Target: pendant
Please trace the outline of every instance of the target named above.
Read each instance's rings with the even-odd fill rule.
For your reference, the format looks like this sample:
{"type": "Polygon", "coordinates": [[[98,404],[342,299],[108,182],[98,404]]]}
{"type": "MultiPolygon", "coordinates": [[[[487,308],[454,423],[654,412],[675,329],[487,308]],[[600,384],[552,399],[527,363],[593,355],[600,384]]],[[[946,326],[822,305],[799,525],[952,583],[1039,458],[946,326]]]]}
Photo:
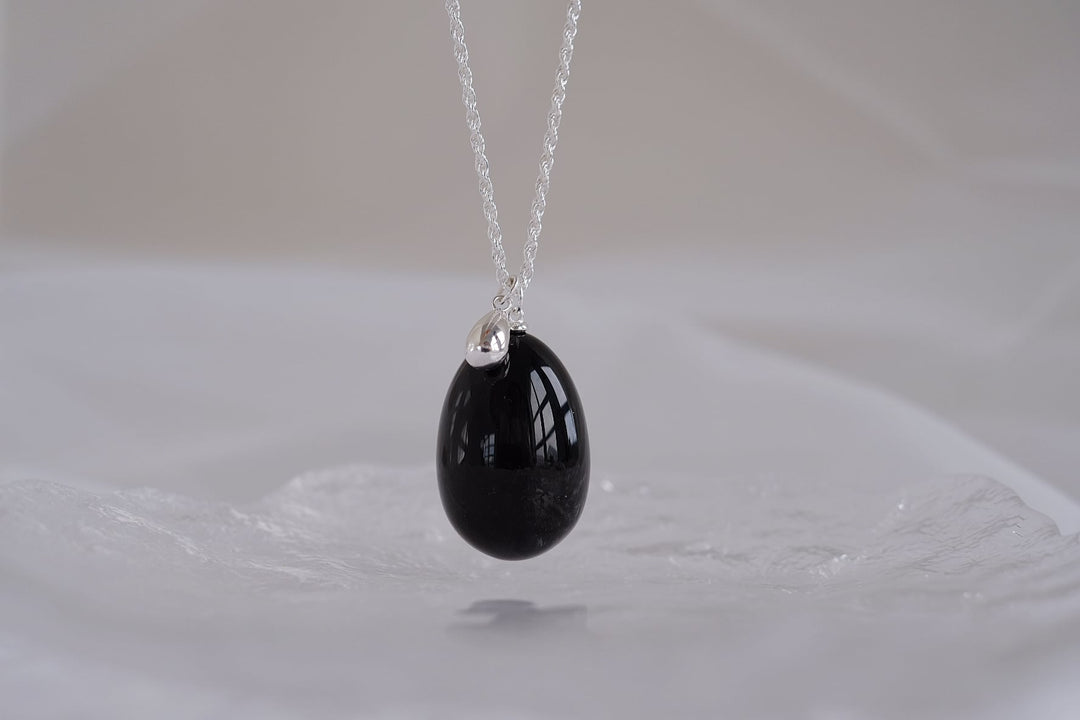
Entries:
{"type": "Polygon", "coordinates": [[[586,499],[589,473],[589,444],[580,398],[565,367],[547,345],[523,330],[510,330],[504,315],[496,311],[483,317],[468,337],[465,359],[450,385],[440,419],[437,444],[437,474],[442,501],[450,522],[464,539],[479,551],[504,560],[526,559],[541,554],[562,540],[579,520],[586,499]]]}

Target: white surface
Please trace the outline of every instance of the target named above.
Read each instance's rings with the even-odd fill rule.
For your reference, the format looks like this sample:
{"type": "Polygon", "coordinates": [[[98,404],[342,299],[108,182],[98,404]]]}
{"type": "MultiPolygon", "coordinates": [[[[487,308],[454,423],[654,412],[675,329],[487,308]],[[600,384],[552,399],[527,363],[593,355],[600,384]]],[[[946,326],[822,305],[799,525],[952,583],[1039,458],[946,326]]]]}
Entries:
{"type": "Polygon", "coordinates": [[[196,501],[151,490],[95,495],[41,482],[0,486],[5,515],[0,530],[5,575],[20,582],[4,599],[3,701],[10,717],[443,717],[447,718],[650,717],[1071,717],[1080,701],[1073,678],[1080,661],[1077,590],[1080,585],[1080,547],[994,482],[954,479],[870,494],[805,480],[748,482],[732,478],[643,475],[638,479],[599,473],[589,509],[574,536],[540,561],[512,564],[484,560],[453,537],[434,499],[432,472],[341,470],[302,477],[258,503],[241,506],[196,501]]]}

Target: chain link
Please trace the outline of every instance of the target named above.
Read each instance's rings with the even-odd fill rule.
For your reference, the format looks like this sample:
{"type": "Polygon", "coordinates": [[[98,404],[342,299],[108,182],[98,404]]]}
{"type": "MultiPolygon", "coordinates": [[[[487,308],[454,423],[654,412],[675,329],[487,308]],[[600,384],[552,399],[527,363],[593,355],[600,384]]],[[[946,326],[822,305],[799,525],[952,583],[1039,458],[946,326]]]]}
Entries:
{"type": "Polygon", "coordinates": [[[581,0],[571,0],[568,7],[555,82],[540,159],[534,199],[531,206],[522,266],[517,276],[511,276],[506,268],[506,258],[490,174],[490,165],[485,152],[485,145],[465,40],[459,0],[446,0],[445,7],[450,20],[452,45],[462,91],[462,101],[466,111],[466,122],[474,155],[483,210],[500,292],[497,297],[506,308],[511,324],[524,326],[524,313],[522,309],[524,294],[534,275],[534,266],[550,184],[550,177],[562,114],[581,5],[581,0]]]}

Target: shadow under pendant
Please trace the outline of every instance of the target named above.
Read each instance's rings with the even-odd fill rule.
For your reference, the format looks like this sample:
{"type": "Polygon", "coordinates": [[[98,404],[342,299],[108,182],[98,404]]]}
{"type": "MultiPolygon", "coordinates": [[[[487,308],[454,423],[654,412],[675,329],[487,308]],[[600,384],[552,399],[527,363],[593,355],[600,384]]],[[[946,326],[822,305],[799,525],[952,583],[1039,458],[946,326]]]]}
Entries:
{"type": "Polygon", "coordinates": [[[441,414],[437,444],[437,474],[442,502],[451,524],[468,543],[486,554],[509,561],[539,556],[569,534],[581,515],[587,495],[590,457],[587,431],[580,398],[566,368],[548,346],[525,331],[510,331],[504,358],[484,368],[463,361],[450,386],[441,414]]]}

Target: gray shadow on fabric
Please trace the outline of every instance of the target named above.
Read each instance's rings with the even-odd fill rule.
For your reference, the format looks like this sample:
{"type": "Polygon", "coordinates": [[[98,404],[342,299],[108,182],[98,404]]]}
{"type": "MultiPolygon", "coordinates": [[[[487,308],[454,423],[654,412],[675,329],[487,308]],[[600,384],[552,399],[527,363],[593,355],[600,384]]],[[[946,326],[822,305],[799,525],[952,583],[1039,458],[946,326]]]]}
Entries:
{"type": "Polygon", "coordinates": [[[530,601],[514,599],[489,599],[476,601],[457,614],[465,619],[451,624],[449,629],[452,634],[476,638],[489,638],[541,635],[587,635],[587,607],[583,605],[573,605],[541,607],[530,601]]]}

